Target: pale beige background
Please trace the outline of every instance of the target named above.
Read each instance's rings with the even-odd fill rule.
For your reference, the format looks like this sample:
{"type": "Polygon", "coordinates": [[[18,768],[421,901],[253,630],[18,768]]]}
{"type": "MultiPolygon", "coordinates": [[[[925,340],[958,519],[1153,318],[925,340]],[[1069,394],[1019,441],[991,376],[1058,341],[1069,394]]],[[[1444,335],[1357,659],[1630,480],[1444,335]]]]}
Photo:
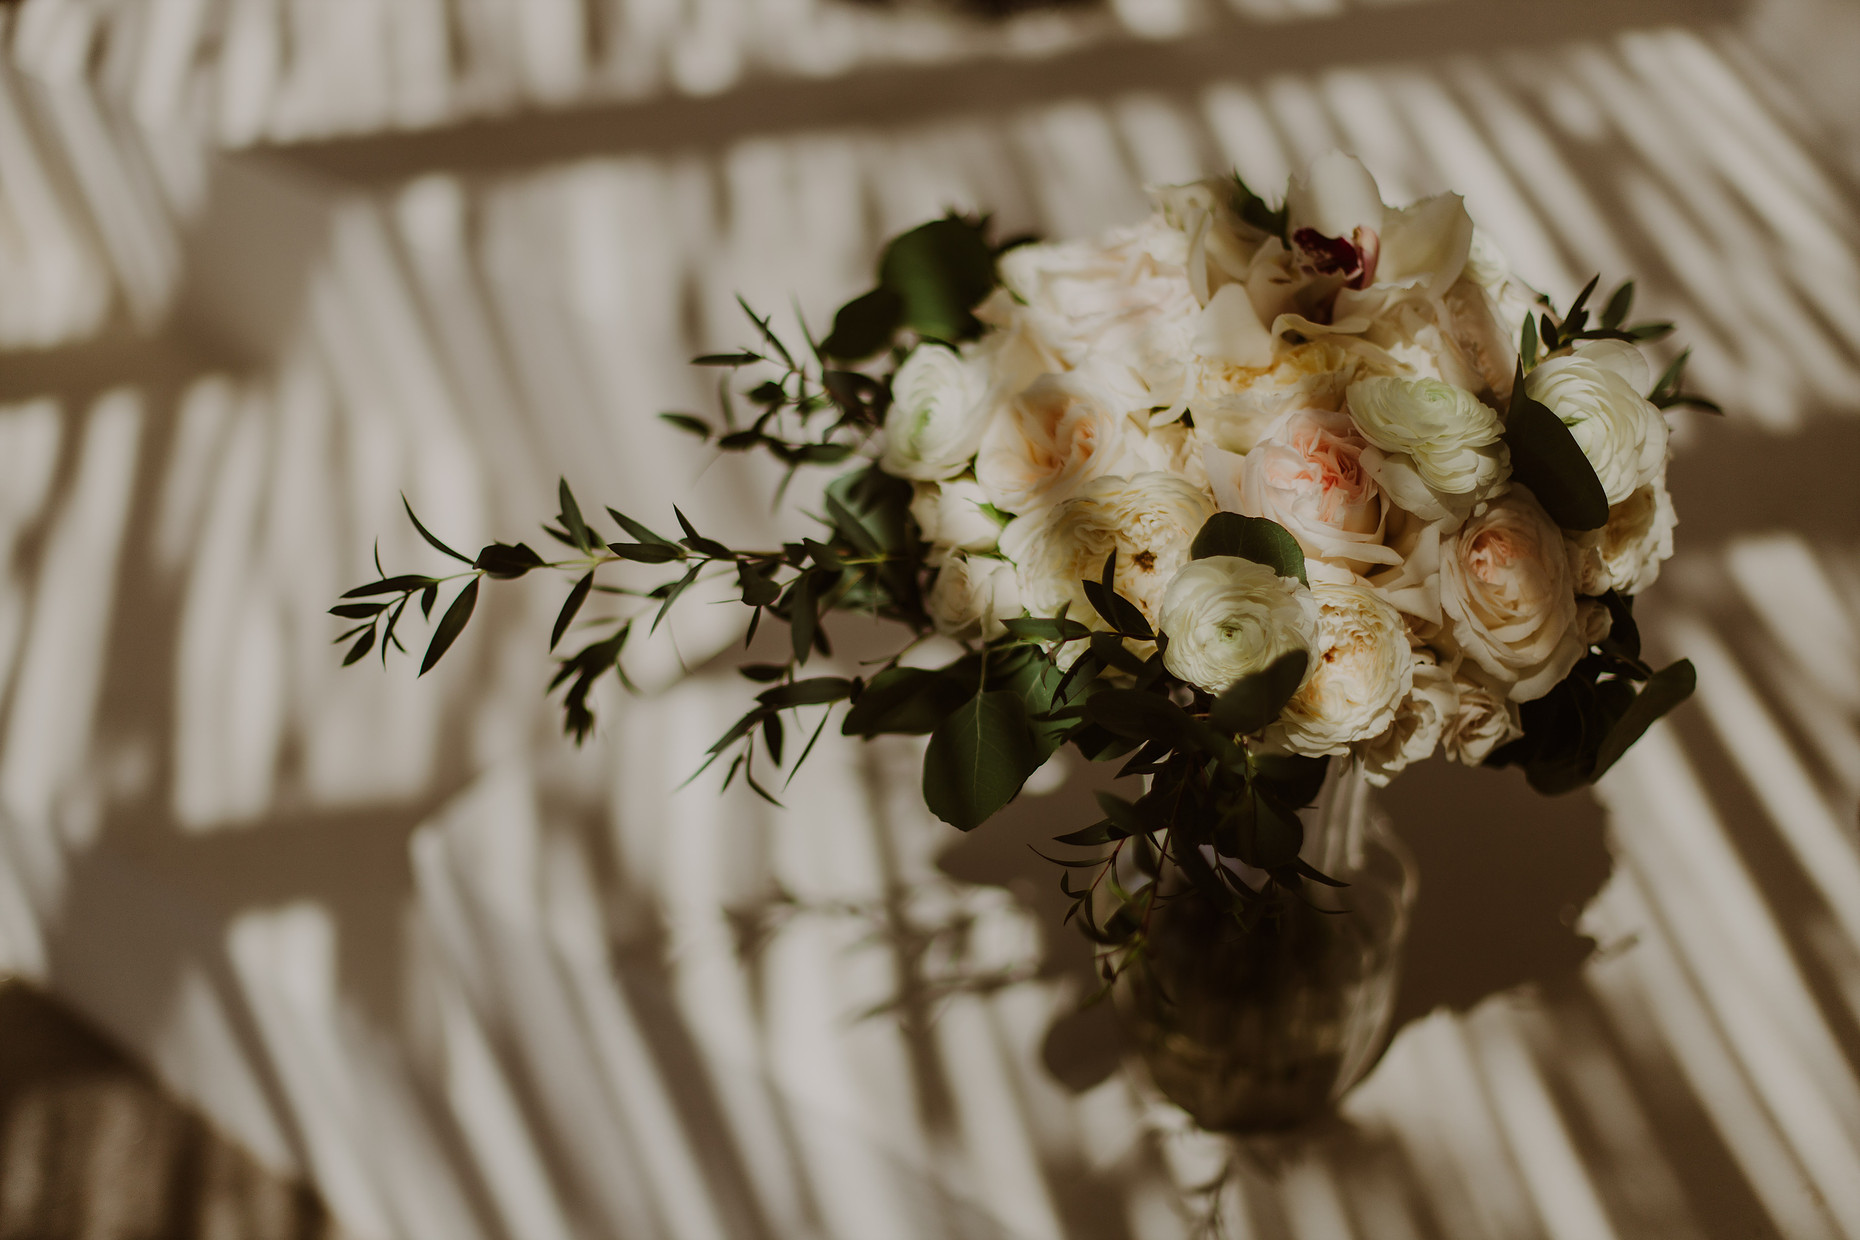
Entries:
{"type": "MultiPolygon", "coordinates": [[[[937,11],[808,0],[29,0],[0,26],[0,967],[47,984],[272,1169],[313,1182],[346,1233],[363,1237],[1179,1237],[1208,1209],[1214,1179],[1231,1237],[1860,1237],[1860,422],[1858,10],[1843,1],[1142,0],[978,24],[937,11]],[[994,209],[1006,229],[1078,234],[1141,214],[1140,186],[1237,166],[1259,186],[1332,145],[1361,153],[1394,201],[1454,188],[1529,278],[1564,300],[1593,272],[1640,277],[1643,308],[1674,318],[1726,420],[1676,419],[1680,553],[1644,609],[1651,642],[1700,666],[1700,697],[1589,795],[1539,802],[1511,774],[1422,769],[1387,799],[1424,872],[1399,1038],[1339,1121],[1297,1145],[1239,1151],[1188,1132],[1121,1070],[1104,1013],[1069,1020],[1084,951],[1054,926],[1055,876],[1024,849],[1082,812],[1084,776],[960,840],[916,804],[912,745],[822,745],[784,814],[678,782],[739,707],[728,610],[702,607],[630,661],[649,696],[608,699],[600,736],[576,753],[539,695],[555,589],[496,589],[447,665],[416,685],[409,665],[338,672],[327,604],[366,573],[375,536],[390,567],[438,567],[397,517],[401,490],[456,543],[533,536],[562,470],[585,496],[663,516],[673,501],[731,534],[767,525],[768,477],[706,462],[651,415],[711,398],[684,358],[746,338],[731,296],[817,323],[863,283],[881,237],[950,205],[994,209]],[[901,993],[898,1017],[856,1014],[901,993]]],[[[43,1110],[12,1108],[0,1133],[0,1235],[31,1234],[48,1151],[43,1110]]],[[[147,1234],[100,1214],[82,1235],[147,1234]]]]}

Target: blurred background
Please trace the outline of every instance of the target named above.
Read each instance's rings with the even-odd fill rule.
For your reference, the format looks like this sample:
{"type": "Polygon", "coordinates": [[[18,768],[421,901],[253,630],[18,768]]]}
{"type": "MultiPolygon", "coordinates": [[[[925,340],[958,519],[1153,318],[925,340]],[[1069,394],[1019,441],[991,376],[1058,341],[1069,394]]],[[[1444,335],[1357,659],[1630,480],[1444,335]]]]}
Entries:
{"type": "Polygon", "coordinates": [[[1860,312],[1860,8],[1843,0],[28,0],[0,5],[0,966],[0,1237],[880,1238],[1641,1238],[1860,1237],[1860,312]],[[339,670],[331,601],[373,573],[438,569],[399,511],[402,492],[448,542],[535,539],[563,471],[583,498],[659,519],[678,501],[710,533],[767,535],[774,478],[707,455],[653,415],[715,404],[690,355],[749,341],[736,293],[792,328],[865,288],[882,238],[951,207],[994,211],[1003,233],[1084,234],[1143,214],[1142,186],[1235,169],[1264,190],[1332,146],[1360,154],[1393,202],[1452,188],[1528,279],[1564,303],[1591,274],[1639,280],[1641,311],[1678,322],[1693,381],[1730,415],[1675,419],[1679,552],[1640,610],[1654,652],[1698,665],[1699,695],[1589,792],[1539,801],[1514,773],[1417,768],[1384,798],[1423,878],[1393,1048],[1335,1121],[1297,1139],[1237,1146],[1195,1133],[1125,1070],[1107,1010],[1079,1011],[1085,948],[1058,925],[1056,875],[1024,847],[1077,823],[1091,773],[1059,771],[973,839],[932,821],[917,798],[915,745],[823,741],[779,812],[707,780],[676,790],[743,701],[729,610],[697,606],[626,662],[644,695],[604,697],[599,732],[579,751],[560,737],[545,636],[564,589],[533,581],[489,591],[461,645],[423,682],[406,659],[339,670]]]}

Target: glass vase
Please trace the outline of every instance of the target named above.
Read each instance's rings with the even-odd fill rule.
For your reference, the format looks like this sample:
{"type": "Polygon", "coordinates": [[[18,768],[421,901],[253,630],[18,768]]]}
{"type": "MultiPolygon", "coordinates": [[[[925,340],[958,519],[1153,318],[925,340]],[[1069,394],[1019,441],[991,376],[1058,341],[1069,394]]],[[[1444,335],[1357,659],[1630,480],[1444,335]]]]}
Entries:
{"type": "Polygon", "coordinates": [[[1321,872],[1350,884],[1337,889],[1306,881],[1302,893],[1279,892],[1252,928],[1242,928],[1225,903],[1208,898],[1174,874],[1154,910],[1144,958],[1125,973],[1117,989],[1123,1017],[1155,1085],[1207,1130],[1240,1133],[1288,1129],[1325,1112],[1372,1067],[1387,1039],[1416,879],[1412,860],[1371,800],[1369,786],[1353,763],[1336,762],[1317,801],[1300,815],[1306,831],[1302,857],[1321,872]]]}

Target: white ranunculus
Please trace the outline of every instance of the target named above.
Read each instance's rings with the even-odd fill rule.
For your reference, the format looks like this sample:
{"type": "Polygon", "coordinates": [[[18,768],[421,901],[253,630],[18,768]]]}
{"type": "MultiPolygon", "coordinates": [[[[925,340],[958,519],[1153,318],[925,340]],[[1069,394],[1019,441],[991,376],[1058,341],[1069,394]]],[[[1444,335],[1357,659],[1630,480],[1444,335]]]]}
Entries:
{"type": "Polygon", "coordinates": [[[1663,478],[1636,490],[1627,500],[1611,506],[1609,520],[1602,530],[1567,536],[1580,593],[1597,596],[1613,588],[1627,595],[1636,594],[1657,580],[1662,563],[1672,555],[1676,515],[1663,478]]]}
{"type": "Polygon", "coordinates": [[[1319,608],[1315,662],[1301,690],[1289,701],[1267,737],[1295,752],[1309,756],[1344,753],[1353,743],[1379,735],[1389,727],[1413,686],[1415,662],[1402,616],[1372,589],[1361,585],[1313,584],[1310,591],[1319,608]]]}
{"type": "Polygon", "coordinates": [[[1377,376],[1356,380],[1345,393],[1349,412],[1364,438],[1383,451],[1404,457],[1431,490],[1442,496],[1475,497],[1490,491],[1509,471],[1509,458],[1497,413],[1466,390],[1435,380],[1377,376]]]}
{"type": "Polygon", "coordinates": [[[1244,458],[1240,482],[1240,511],[1246,515],[1269,518],[1285,528],[1298,540],[1306,555],[1356,573],[1400,562],[1399,554],[1382,544],[1387,516],[1384,493],[1363,468],[1362,455],[1367,446],[1347,413],[1301,410],[1286,414],[1244,458]]]}
{"type": "Polygon", "coordinates": [[[1415,651],[1411,692],[1398,706],[1390,727],[1355,748],[1368,782],[1381,788],[1408,766],[1432,756],[1450,722],[1457,718],[1460,692],[1450,671],[1439,666],[1434,654],[1424,649],[1415,651]]]}
{"type": "Polygon", "coordinates": [[[1129,477],[1107,476],[1088,481],[1072,497],[1011,523],[1002,533],[1001,550],[1018,568],[1022,599],[1032,614],[1050,617],[1066,605],[1068,617],[1099,627],[1105,627],[1083,591],[1084,580],[1099,581],[1107,556],[1117,552],[1115,586],[1155,625],[1169,581],[1188,560],[1191,541],[1215,510],[1207,492],[1173,473],[1150,471],[1129,477]]]}
{"type": "Polygon", "coordinates": [[[1526,489],[1516,488],[1477,511],[1442,545],[1439,587],[1451,641],[1495,682],[1508,685],[1512,700],[1522,702],[1540,697],[1565,676],[1586,648],[1578,627],[1575,585],[1562,534],[1526,489]]]}
{"type": "Polygon", "coordinates": [[[1078,373],[1045,375],[1022,392],[988,427],[975,461],[975,476],[994,507],[1019,516],[1064,500],[1092,479],[1123,472],[1139,430],[1116,407],[1117,402],[1101,385],[1078,373]]]}
{"type": "Polygon", "coordinates": [[[926,597],[926,609],[938,631],[961,640],[992,640],[1006,634],[1001,621],[1022,615],[1024,611],[1020,598],[1015,566],[999,558],[953,554],[943,561],[926,597]]]}
{"type": "Polygon", "coordinates": [[[1464,675],[1454,677],[1457,694],[1457,710],[1448,722],[1441,739],[1444,751],[1452,760],[1471,766],[1480,765],[1492,751],[1523,734],[1518,705],[1503,692],[1464,675]]]}
{"type": "Polygon", "coordinates": [[[1316,635],[1317,609],[1310,590],[1295,578],[1283,578],[1266,565],[1237,557],[1215,556],[1189,562],[1168,582],[1157,625],[1169,637],[1163,664],[1171,674],[1212,694],[1220,694],[1243,677],[1263,670],[1281,656],[1296,650],[1313,651],[1316,635]]]}
{"type": "Polygon", "coordinates": [[[909,479],[934,480],[956,476],[968,467],[996,410],[990,370],[986,362],[968,359],[945,345],[927,342],[917,347],[899,368],[892,381],[893,402],[887,414],[885,446],[879,465],[888,473],[909,479]]]}
{"type": "Polygon", "coordinates": [[[1622,341],[1586,342],[1569,355],[1551,358],[1535,367],[1526,377],[1526,393],[1547,407],[1566,425],[1595,470],[1611,505],[1618,504],[1663,474],[1667,452],[1668,429],[1661,411],[1641,394],[1646,385],[1646,366],[1638,351],[1622,341]]]}
{"type": "Polygon", "coordinates": [[[934,548],[952,548],[973,552],[991,551],[997,544],[1002,524],[988,509],[987,497],[978,483],[966,478],[940,482],[919,482],[914,484],[914,494],[910,509],[924,541],[934,548]]]}

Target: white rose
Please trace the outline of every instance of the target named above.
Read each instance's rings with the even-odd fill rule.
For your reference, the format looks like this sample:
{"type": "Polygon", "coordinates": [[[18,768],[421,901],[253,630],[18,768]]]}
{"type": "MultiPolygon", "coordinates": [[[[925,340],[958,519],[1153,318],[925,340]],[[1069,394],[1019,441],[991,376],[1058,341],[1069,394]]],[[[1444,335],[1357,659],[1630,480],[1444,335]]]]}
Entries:
{"type": "Polygon", "coordinates": [[[997,404],[991,397],[991,377],[986,363],[969,359],[942,344],[926,343],[916,348],[900,367],[892,381],[893,402],[885,418],[886,441],[880,468],[898,477],[926,480],[949,478],[969,467],[997,404]]]}
{"type": "Polygon", "coordinates": [[[1435,380],[1377,376],[1356,380],[1345,393],[1350,415],[1365,439],[1411,465],[1426,486],[1440,496],[1473,497],[1489,492],[1509,471],[1509,458],[1497,413],[1466,390],[1435,380]]]}
{"type": "Polygon", "coordinates": [[[1002,525],[987,509],[988,499],[979,484],[970,479],[957,479],[944,482],[919,482],[914,485],[914,494],[910,509],[924,541],[934,548],[953,548],[973,552],[990,551],[997,545],[1002,525]]]}
{"type": "Polygon", "coordinates": [[[1381,788],[1408,766],[1432,756],[1450,722],[1456,718],[1459,708],[1459,690],[1450,671],[1439,666],[1432,652],[1421,650],[1413,652],[1412,690],[1396,709],[1394,718],[1387,730],[1357,746],[1357,755],[1362,764],[1367,781],[1381,788]]]}
{"type": "Polygon", "coordinates": [[[1456,676],[1457,710],[1448,722],[1441,738],[1445,754],[1453,760],[1469,766],[1479,766],[1494,749],[1524,734],[1517,704],[1504,693],[1466,676],[1456,676]]]}
{"type": "Polygon", "coordinates": [[[1526,393],[1547,407],[1566,425],[1595,470],[1611,505],[1621,503],[1641,487],[1649,485],[1664,472],[1669,431],[1661,411],[1641,394],[1647,385],[1645,362],[1637,350],[1621,341],[1586,342],[1570,355],[1552,358],[1533,369],[1526,377],[1526,393]]]}
{"type": "Polygon", "coordinates": [[[940,632],[962,640],[992,640],[1006,634],[1001,621],[1023,615],[1015,566],[999,558],[955,554],[943,561],[926,597],[926,610],[940,632]]]}
{"type": "Polygon", "coordinates": [[[1526,489],[1517,488],[1477,512],[1442,544],[1439,589],[1451,641],[1496,682],[1509,685],[1511,699],[1521,702],[1540,697],[1563,678],[1586,648],[1578,627],[1575,585],[1561,533],[1526,489]]]}
{"type": "Polygon", "coordinates": [[[1611,507],[1608,523],[1599,531],[1590,531],[1570,537],[1570,551],[1580,593],[1599,596],[1611,588],[1632,596],[1656,581],[1662,563],[1672,555],[1676,515],[1663,478],[1637,490],[1626,500],[1611,507]]]}
{"type": "Polygon", "coordinates": [[[1001,511],[1018,515],[1065,500],[1091,479],[1122,472],[1136,429],[1102,386],[1079,374],[1055,374],[1038,379],[992,421],[982,439],[975,464],[976,477],[989,501],[1001,511]]]}
{"type": "Polygon", "coordinates": [[[1050,617],[1066,605],[1068,617],[1096,626],[1104,624],[1084,594],[1082,582],[1100,580],[1105,561],[1114,550],[1118,554],[1114,586],[1155,625],[1168,583],[1188,561],[1191,541],[1215,510],[1206,492],[1174,474],[1151,470],[1128,478],[1113,476],[1093,479],[1068,500],[1011,523],[1002,533],[1001,549],[1018,568],[1022,599],[1031,613],[1050,617]]]}
{"type": "Polygon", "coordinates": [[[1317,658],[1304,685],[1289,701],[1268,737],[1293,751],[1310,756],[1343,753],[1353,743],[1382,733],[1393,723],[1397,709],[1413,688],[1415,662],[1402,616],[1374,591],[1362,585],[1320,584],[1310,587],[1318,607],[1317,658]]]}
{"type": "Polygon", "coordinates": [[[1250,516],[1269,518],[1291,532],[1307,555],[1357,573],[1400,562],[1400,554],[1382,544],[1387,513],[1383,491],[1364,469],[1362,459],[1366,443],[1347,414],[1304,409],[1286,414],[1244,458],[1240,480],[1240,512],[1250,516]]]}
{"type": "Polygon", "coordinates": [[[1158,627],[1169,637],[1163,664],[1171,674],[1212,694],[1220,694],[1242,677],[1264,670],[1280,657],[1295,650],[1313,651],[1318,614],[1311,592],[1295,578],[1282,578],[1270,567],[1238,557],[1214,556],[1190,562],[1171,578],[1159,612],[1158,627]]]}

